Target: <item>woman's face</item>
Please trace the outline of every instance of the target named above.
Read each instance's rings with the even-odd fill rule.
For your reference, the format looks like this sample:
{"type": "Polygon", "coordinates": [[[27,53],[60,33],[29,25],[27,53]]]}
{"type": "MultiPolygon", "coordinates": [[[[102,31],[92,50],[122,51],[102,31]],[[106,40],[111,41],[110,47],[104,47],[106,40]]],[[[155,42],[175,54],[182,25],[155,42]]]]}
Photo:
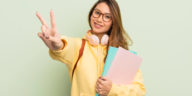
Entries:
{"type": "Polygon", "coordinates": [[[98,33],[104,33],[109,32],[107,31],[111,28],[112,24],[112,15],[110,11],[109,6],[105,3],[99,3],[95,8],[93,11],[93,12],[91,16],[91,25],[93,32],[98,33]]]}

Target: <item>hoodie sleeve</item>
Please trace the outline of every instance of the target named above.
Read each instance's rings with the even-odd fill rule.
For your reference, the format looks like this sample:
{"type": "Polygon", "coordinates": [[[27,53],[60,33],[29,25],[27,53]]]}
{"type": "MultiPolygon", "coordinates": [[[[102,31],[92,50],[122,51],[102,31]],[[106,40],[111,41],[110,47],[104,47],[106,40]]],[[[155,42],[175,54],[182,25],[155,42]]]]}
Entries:
{"type": "Polygon", "coordinates": [[[57,60],[66,64],[70,72],[70,68],[71,70],[75,61],[76,62],[77,59],[79,54],[79,50],[81,46],[81,38],[75,38],[63,36],[62,35],[61,40],[62,40],[64,44],[64,48],[59,50],[53,50],[49,49],[49,54],[52,59],[57,60]]]}
{"type": "Polygon", "coordinates": [[[135,77],[132,83],[128,85],[117,85],[113,83],[112,86],[112,87],[108,95],[109,96],[145,96],[146,92],[146,90],[144,86],[143,81],[142,74],[140,70],[137,71],[139,72],[137,72],[135,77]]]}

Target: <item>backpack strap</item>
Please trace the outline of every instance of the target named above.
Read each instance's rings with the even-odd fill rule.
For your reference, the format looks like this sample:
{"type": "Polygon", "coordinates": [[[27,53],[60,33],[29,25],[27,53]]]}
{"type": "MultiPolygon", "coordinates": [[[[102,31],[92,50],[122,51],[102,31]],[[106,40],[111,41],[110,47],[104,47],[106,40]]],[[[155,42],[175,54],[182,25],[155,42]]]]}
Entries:
{"type": "Polygon", "coordinates": [[[72,77],[73,79],[74,72],[76,68],[78,62],[83,53],[85,44],[85,39],[82,39],[82,43],[81,47],[79,51],[79,56],[73,68],[72,73],[72,77]]]}

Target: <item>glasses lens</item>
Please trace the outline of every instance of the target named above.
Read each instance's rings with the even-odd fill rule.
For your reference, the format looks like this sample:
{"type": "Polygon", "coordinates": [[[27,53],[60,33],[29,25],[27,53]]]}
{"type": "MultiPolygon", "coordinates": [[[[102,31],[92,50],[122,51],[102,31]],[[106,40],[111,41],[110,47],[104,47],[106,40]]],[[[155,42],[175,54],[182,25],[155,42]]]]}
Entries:
{"type": "Polygon", "coordinates": [[[98,16],[99,18],[100,12],[96,10],[95,10],[94,9],[93,16],[97,18],[98,16]]]}
{"type": "Polygon", "coordinates": [[[103,18],[105,22],[106,21],[107,22],[111,20],[112,19],[110,15],[105,14],[103,18]]]}

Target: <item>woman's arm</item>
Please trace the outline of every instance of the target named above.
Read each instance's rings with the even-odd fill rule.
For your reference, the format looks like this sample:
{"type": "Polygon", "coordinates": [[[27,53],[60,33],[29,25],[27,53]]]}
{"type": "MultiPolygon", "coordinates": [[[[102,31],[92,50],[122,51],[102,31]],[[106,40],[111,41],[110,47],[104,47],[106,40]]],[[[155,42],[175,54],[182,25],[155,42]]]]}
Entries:
{"type": "Polygon", "coordinates": [[[62,40],[64,44],[63,48],[62,48],[58,50],[53,50],[49,49],[49,54],[52,59],[57,60],[66,64],[69,70],[72,69],[74,63],[77,59],[79,54],[79,50],[81,46],[81,38],[77,38],[62,36],[61,39],[62,40]]]}

